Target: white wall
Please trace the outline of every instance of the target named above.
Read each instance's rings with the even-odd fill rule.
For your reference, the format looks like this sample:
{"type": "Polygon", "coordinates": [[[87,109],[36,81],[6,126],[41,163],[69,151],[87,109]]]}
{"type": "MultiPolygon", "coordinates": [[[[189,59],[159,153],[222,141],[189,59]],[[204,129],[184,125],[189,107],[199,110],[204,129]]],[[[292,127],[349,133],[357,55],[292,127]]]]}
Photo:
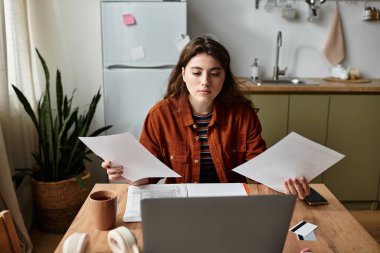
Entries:
{"type": "MultiPolygon", "coordinates": [[[[326,2],[321,8],[321,19],[314,23],[307,22],[308,5],[303,1],[296,1],[296,7],[300,17],[294,21],[289,21],[281,17],[280,11],[266,12],[263,7],[265,1],[261,0],[259,10],[254,9],[254,0],[189,0],[189,34],[198,35],[205,33],[212,33],[228,48],[233,59],[233,66],[235,73],[239,76],[250,76],[250,66],[255,58],[258,58],[265,76],[271,76],[275,57],[275,43],[278,30],[282,30],[283,44],[280,53],[280,68],[288,67],[288,75],[304,77],[324,77],[328,75],[329,64],[322,53],[329,31],[335,7],[335,1],[326,2]]],[[[341,63],[346,67],[354,67],[359,68],[365,77],[380,78],[380,52],[379,48],[380,36],[380,22],[368,22],[362,21],[364,1],[340,1],[339,4],[346,42],[346,59],[341,63]]],[[[380,2],[369,1],[370,5],[380,7],[380,2]]]]}
{"type": "MultiPolygon", "coordinates": [[[[283,44],[280,54],[280,68],[288,67],[288,74],[293,76],[306,77],[327,77],[330,65],[324,57],[322,53],[335,7],[335,1],[322,4],[321,21],[314,23],[306,22],[307,12],[307,4],[303,1],[296,1],[296,7],[300,14],[298,20],[290,22],[282,18],[279,11],[267,12],[263,9],[264,0],[259,1],[261,5],[259,11],[254,8],[254,0],[188,0],[188,30],[191,37],[204,34],[213,34],[227,47],[231,54],[233,70],[237,76],[249,76],[253,59],[257,57],[261,66],[261,75],[270,76],[274,65],[275,43],[277,31],[281,30],[283,35],[283,44]]],[[[71,94],[72,89],[77,89],[75,97],[76,104],[83,106],[88,103],[102,83],[101,35],[100,26],[100,0],[41,0],[28,2],[30,6],[33,42],[43,55],[53,73],[57,67],[62,71],[64,89],[67,94],[71,94]]],[[[373,78],[380,78],[380,21],[374,22],[368,22],[362,21],[364,1],[339,1],[339,3],[346,42],[346,58],[342,63],[345,67],[349,66],[359,68],[364,77],[373,78]]],[[[95,181],[105,181],[106,177],[104,172],[99,169],[99,160],[91,164],[95,181]]],[[[103,104],[101,100],[94,121],[94,129],[104,125],[103,104]]],[[[370,5],[380,8],[380,1],[369,1],[370,5]]]]}

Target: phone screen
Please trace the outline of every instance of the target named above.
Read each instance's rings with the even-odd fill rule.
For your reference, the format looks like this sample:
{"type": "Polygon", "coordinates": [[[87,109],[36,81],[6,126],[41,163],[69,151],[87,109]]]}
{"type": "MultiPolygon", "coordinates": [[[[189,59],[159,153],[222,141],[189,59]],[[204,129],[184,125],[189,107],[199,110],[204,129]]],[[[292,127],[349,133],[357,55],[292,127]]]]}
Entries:
{"type": "Polygon", "coordinates": [[[315,190],[312,188],[310,188],[310,192],[309,196],[306,197],[305,200],[309,205],[319,205],[328,204],[328,201],[321,195],[315,190]]]}

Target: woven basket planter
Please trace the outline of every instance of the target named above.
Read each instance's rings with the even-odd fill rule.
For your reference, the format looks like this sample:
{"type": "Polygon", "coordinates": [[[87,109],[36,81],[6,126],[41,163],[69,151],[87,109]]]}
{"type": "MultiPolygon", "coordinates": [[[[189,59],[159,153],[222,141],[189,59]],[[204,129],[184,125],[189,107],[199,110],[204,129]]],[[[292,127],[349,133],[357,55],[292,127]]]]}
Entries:
{"type": "Polygon", "coordinates": [[[52,233],[64,233],[70,225],[87,197],[89,193],[89,181],[90,173],[86,172],[82,175],[82,179],[88,190],[83,189],[74,178],[72,178],[56,182],[42,182],[32,179],[32,187],[34,203],[34,210],[37,224],[41,231],[52,233]]]}

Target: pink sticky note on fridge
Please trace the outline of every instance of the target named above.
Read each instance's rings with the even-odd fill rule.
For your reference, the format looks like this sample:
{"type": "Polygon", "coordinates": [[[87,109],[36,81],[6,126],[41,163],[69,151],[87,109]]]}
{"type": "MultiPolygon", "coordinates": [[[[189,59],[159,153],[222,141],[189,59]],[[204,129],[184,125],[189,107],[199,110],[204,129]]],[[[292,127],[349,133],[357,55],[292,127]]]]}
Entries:
{"type": "Polygon", "coordinates": [[[134,25],[136,23],[133,14],[124,14],[123,17],[124,24],[127,26],[134,25]]]}

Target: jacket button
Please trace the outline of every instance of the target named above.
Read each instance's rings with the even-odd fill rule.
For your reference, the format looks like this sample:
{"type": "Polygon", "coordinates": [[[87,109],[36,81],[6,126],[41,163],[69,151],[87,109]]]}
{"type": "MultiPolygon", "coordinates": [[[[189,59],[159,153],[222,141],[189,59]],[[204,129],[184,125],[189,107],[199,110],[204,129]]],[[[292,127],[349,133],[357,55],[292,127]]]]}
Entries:
{"type": "Polygon", "coordinates": [[[172,156],[171,154],[170,159],[173,160],[174,158],[173,154],[172,156]]]}
{"type": "Polygon", "coordinates": [[[194,162],[197,163],[200,161],[197,159],[195,159],[194,162]]]}
{"type": "Polygon", "coordinates": [[[199,136],[196,136],[195,139],[197,141],[199,141],[199,136]]]}
{"type": "Polygon", "coordinates": [[[197,127],[197,125],[195,124],[193,124],[193,128],[196,129],[197,127]]]}

